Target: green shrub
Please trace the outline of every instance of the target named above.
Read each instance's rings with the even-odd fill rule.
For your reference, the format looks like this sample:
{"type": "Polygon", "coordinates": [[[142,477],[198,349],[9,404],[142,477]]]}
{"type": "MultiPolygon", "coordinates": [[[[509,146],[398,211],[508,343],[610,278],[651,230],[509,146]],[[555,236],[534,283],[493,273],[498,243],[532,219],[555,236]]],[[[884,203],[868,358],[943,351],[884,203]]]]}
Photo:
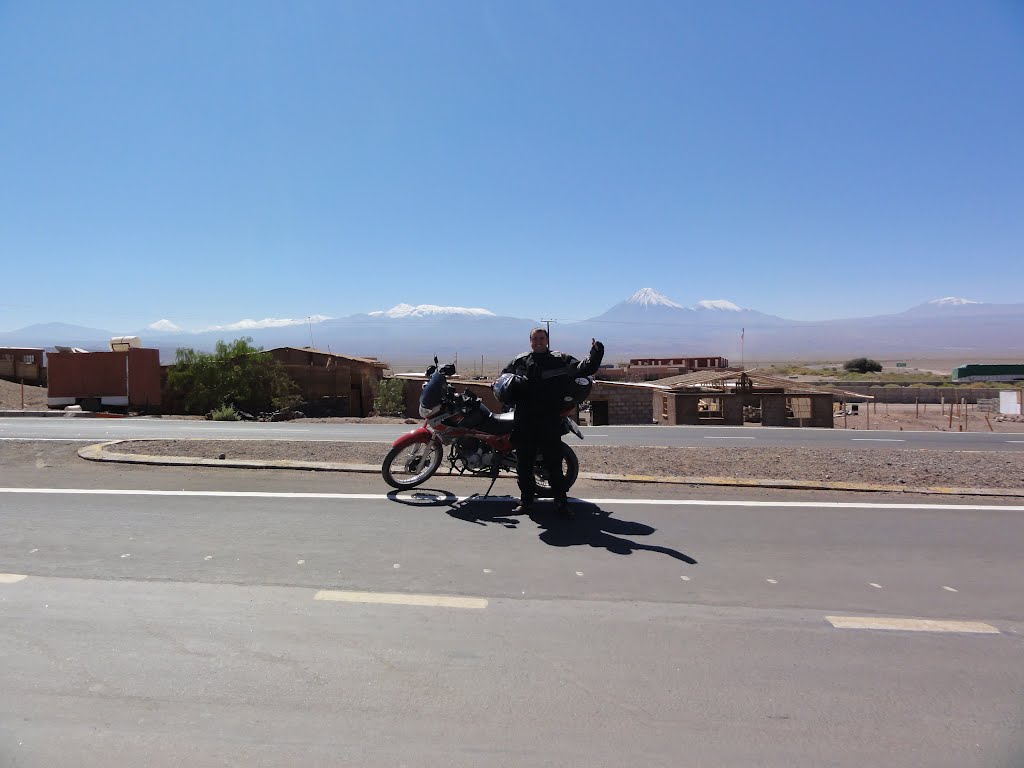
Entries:
{"type": "Polygon", "coordinates": [[[844,363],[844,369],[850,372],[854,372],[863,374],[873,372],[881,372],[883,365],[877,361],[863,357],[850,360],[844,363]]]}
{"type": "Polygon", "coordinates": [[[233,405],[227,405],[214,409],[211,413],[211,419],[215,421],[239,421],[240,417],[237,411],[233,405]]]}
{"type": "Polygon", "coordinates": [[[376,386],[373,404],[374,410],[383,415],[400,415],[404,412],[405,404],[405,380],[394,378],[380,380],[376,386]]]}
{"type": "Polygon", "coordinates": [[[199,352],[190,348],[181,348],[176,351],[176,362],[168,369],[168,387],[172,400],[181,400],[187,413],[203,414],[228,403],[245,412],[256,413],[293,407],[300,399],[297,386],[288,376],[283,366],[271,358],[262,348],[253,346],[251,337],[244,337],[229,343],[218,341],[213,354],[199,352]]]}

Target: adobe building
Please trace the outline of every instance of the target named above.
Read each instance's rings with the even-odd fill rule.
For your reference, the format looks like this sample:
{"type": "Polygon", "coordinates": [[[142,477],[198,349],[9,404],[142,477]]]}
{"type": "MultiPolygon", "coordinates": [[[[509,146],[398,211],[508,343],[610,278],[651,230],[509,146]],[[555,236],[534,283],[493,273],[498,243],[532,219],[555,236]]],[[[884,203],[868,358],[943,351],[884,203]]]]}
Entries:
{"type": "Polygon", "coordinates": [[[307,403],[322,406],[325,411],[337,416],[365,417],[372,411],[376,387],[383,378],[388,364],[373,358],[367,358],[338,354],[307,347],[281,347],[269,350],[270,357],[283,365],[287,374],[298,386],[303,400],[307,403]]]}
{"type": "Polygon", "coordinates": [[[46,369],[44,365],[44,349],[37,348],[0,347],[0,379],[4,379],[14,382],[22,382],[36,386],[45,384],[46,378],[46,369]]]}

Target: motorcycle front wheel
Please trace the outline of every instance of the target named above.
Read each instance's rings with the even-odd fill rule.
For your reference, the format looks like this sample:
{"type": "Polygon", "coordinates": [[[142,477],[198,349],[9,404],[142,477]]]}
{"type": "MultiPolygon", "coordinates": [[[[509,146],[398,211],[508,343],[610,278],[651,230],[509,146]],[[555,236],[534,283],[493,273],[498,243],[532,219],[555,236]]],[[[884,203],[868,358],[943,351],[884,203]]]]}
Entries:
{"type": "Polygon", "coordinates": [[[382,467],[382,478],[391,486],[398,489],[408,489],[418,486],[430,478],[437,470],[443,458],[442,446],[433,440],[393,447],[385,457],[382,467]]]}
{"type": "MultiPolygon", "coordinates": [[[[570,446],[562,442],[562,472],[565,479],[565,491],[569,490],[578,478],[579,468],[579,462],[577,456],[570,446]]],[[[547,471],[543,464],[543,457],[538,455],[534,470],[535,480],[538,496],[549,497],[553,495],[547,471]]]]}

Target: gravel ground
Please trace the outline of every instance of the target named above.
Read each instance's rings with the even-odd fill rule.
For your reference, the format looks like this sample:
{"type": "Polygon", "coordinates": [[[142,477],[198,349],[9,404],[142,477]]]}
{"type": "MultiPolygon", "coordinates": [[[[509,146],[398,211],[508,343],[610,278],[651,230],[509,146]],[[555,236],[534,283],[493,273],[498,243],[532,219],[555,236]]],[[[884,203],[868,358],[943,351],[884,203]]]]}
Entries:
{"type": "MultiPolygon", "coordinates": [[[[870,483],[915,486],[945,486],[969,488],[1024,488],[1024,452],[992,452],[916,451],[887,449],[669,448],[640,447],[627,450],[604,446],[572,445],[580,458],[582,471],[616,474],[658,475],[870,483]]],[[[216,459],[222,456],[232,459],[287,459],[299,461],[380,464],[391,445],[387,443],[302,442],[280,441],[192,440],[184,441],[126,441],[109,447],[115,452],[216,459]]]]}

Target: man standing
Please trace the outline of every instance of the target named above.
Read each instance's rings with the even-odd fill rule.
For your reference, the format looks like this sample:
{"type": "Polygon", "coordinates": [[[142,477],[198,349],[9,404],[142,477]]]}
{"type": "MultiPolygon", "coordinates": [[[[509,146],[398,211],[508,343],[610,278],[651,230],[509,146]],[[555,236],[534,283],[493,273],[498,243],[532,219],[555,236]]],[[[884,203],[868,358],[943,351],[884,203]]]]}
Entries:
{"type": "Polygon", "coordinates": [[[548,333],[544,328],[534,328],[530,333],[531,352],[519,355],[501,371],[518,377],[515,395],[514,428],[512,440],[517,452],[517,479],[521,494],[520,503],[513,511],[517,513],[530,511],[537,491],[534,474],[534,467],[538,452],[542,453],[558,512],[570,515],[562,465],[562,413],[575,378],[590,376],[600,367],[604,351],[603,344],[593,339],[589,356],[582,362],[567,354],[550,351],[548,333]]]}

